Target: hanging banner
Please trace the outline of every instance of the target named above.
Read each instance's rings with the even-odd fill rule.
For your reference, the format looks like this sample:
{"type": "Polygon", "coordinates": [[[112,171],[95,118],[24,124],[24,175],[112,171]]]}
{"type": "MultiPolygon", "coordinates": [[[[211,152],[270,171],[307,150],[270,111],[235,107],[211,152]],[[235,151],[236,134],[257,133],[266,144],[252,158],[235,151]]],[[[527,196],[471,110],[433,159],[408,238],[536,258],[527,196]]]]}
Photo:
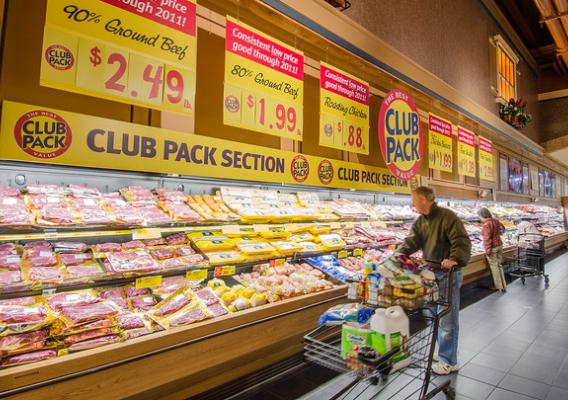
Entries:
{"type": "Polygon", "coordinates": [[[458,174],[471,177],[476,177],[475,143],[475,134],[463,128],[458,126],[458,174]]]}
{"type": "Polygon", "coordinates": [[[493,151],[493,147],[492,142],[480,136],[479,137],[479,169],[480,179],[488,181],[495,182],[496,178],[494,163],[493,151]]]}
{"type": "Polygon", "coordinates": [[[409,180],[417,174],[421,165],[423,153],[423,135],[417,108],[412,99],[407,93],[399,89],[394,89],[385,96],[381,106],[378,123],[379,131],[379,143],[382,155],[390,171],[398,178],[402,180],[409,180]]]}
{"type": "Polygon", "coordinates": [[[230,17],[227,17],[224,86],[224,97],[223,120],[224,124],[277,136],[302,140],[303,128],[303,92],[304,60],[303,53],[261,32],[230,17]]]}
{"type": "Polygon", "coordinates": [[[362,154],[369,154],[369,87],[368,83],[357,78],[328,64],[320,62],[320,120],[319,145],[362,154]]]}
{"type": "Polygon", "coordinates": [[[386,169],[241,143],[226,140],[117,121],[36,106],[3,101],[0,137],[0,159],[73,166],[192,176],[239,180],[388,192],[410,193],[410,183],[397,178],[386,169]]]}
{"type": "Polygon", "coordinates": [[[41,61],[40,83],[44,86],[124,103],[190,115],[194,112],[194,104],[196,81],[196,0],[168,0],[128,2],[117,0],[48,0],[41,61]]]}
{"type": "Polygon", "coordinates": [[[452,123],[431,113],[429,115],[429,168],[446,172],[453,172],[453,156],[452,133],[452,123]]]}

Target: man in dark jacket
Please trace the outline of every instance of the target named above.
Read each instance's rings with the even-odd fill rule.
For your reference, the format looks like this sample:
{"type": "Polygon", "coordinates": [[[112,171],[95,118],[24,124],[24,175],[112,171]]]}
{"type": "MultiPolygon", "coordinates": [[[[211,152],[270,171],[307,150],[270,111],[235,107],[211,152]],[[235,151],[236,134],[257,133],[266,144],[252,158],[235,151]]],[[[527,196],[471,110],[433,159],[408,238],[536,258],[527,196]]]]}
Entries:
{"type": "Polygon", "coordinates": [[[434,191],[427,187],[419,187],[412,192],[412,202],[415,209],[420,215],[412,226],[410,234],[396,252],[409,255],[422,249],[424,259],[442,266],[436,271],[440,276],[443,270],[455,269],[452,282],[451,312],[441,320],[438,338],[438,357],[439,361],[432,366],[433,372],[440,375],[445,375],[458,370],[457,353],[459,326],[460,287],[463,280],[463,274],[460,269],[468,263],[471,253],[471,242],[462,222],[453,211],[440,207],[436,204],[434,191]]]}

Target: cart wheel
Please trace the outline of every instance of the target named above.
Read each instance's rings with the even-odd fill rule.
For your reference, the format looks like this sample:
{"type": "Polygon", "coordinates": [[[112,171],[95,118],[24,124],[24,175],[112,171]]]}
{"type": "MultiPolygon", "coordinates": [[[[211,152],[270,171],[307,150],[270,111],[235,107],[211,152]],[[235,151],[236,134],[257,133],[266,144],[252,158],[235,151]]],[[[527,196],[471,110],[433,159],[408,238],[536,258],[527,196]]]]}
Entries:
{"type": "Polygon", "coordinates": [[[455,400],[456,393],[453,387],[452,386],[448,386],[442,390],[446,396],[446,399],[449,400],[455,400]]]}

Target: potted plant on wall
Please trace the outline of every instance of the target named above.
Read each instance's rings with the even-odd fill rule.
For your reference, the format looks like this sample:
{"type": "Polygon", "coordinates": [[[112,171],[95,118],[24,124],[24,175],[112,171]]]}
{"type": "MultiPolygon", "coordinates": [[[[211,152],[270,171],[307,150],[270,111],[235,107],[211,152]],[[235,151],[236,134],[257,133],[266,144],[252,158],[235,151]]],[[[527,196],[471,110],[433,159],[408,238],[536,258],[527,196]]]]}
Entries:
{"type": "Polygon", "coordinates": [[[511,98],[507,104],[500,106],[500,112],[499,112],[501,119],[518,129],[522,128],[532,121],[532,115],[526,111],[527,102],[521,98],[516,100],[511,98]]]}

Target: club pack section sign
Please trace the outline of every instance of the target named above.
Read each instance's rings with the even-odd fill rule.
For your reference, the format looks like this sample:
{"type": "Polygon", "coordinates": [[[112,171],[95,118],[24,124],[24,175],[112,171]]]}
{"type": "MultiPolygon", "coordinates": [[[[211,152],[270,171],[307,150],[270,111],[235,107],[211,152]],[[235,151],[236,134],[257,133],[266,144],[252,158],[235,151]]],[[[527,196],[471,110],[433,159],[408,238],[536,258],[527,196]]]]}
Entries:
{"type": "Polygon", "coordinates": [[[401,180],[408,181],[416,175],[420,168],[423,156],[423,134],[419,118],[418,110],[411,97],[405,92],[399,89],[394,89],[388,93],[382,103],[379,115],[379,142],[382,156],[392,174],[401,180]]]}
{"type": "Polygon", "coordinates": [[[369,84],[357,78],[328,64],[321,62],[320,67],[320,122],[319,145],[362,154],[369,154],[369,84]]]}
{"type": "Polygon", "coordinates": [[[111,0],[48,0],[41,59],[40,83],[44,86],[130,104],[189,115],[193,114],[196,82],[196,4],[194,0],[145,0],[133,1],[111,0]]]}
{"type": "Polygon", "coordinates": [[[263,133],[302,141],[303,133],[303,96],[304,74],[304,57],[302,52],[228,16],[227,16],[224,85],[223,116],[224,124],[263,133]]]}

